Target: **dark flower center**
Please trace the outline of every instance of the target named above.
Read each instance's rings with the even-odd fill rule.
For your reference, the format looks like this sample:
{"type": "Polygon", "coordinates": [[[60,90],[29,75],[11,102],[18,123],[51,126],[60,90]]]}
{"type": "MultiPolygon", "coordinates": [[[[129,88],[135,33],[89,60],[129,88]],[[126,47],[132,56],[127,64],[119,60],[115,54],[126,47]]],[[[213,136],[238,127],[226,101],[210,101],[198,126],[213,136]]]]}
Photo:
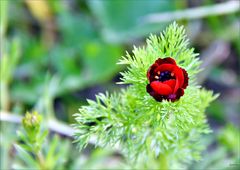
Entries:
{"type": "Polygon", "coordinates": [[[174,74],[174,73],[169,72],[171,71],[161,71],[163,72],[158,71],[156,76],[154,78],[162,82],[172,79],[175,79],[174,74]]]}

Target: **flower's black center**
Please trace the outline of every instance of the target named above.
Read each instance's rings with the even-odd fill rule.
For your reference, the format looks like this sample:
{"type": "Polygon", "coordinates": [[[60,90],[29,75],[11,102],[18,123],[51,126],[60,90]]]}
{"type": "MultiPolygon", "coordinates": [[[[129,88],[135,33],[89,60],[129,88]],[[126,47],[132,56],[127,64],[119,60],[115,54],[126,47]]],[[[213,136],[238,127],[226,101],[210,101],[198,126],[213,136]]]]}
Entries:
{"type": "Polygon", "coordinates": [[[172,73],[169,71],[161,71],[163,72],[158,71],[156,77],[155,75],[155,79],[156,79],[162,82],[172,79],[176,79],[174,77],[174,73],[172,73]]]}

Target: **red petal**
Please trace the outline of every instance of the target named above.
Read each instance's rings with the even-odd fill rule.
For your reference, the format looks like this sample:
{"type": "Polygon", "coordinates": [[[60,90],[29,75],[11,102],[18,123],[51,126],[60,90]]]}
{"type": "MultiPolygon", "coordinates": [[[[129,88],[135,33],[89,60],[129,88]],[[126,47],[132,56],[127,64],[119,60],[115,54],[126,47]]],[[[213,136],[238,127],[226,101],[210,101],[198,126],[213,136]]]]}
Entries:
{"type": "Polygon", "coordinates": [[[151,87],[149,83],[146,87],[147,92],[157,101],[161,102],[164,98],[164,96],[162,95],[157,94],[151,87]]]}
{"type": "Polygon", "coordinates": [[[169,57],[165,58],[162,59],[160,58],[155,61],[155,63],[160,64],[158,65],[165,64],[171,64],[176,65],[176,64],[175,60],[169,57]]]}
{"type": "Polygon", "coordinates": [[[172,90],[170,86],[161,82],[157,81],[153,81],[150,85],[155,92],[161,95],[168,95],[173,92],[172,91],[172,90]]]}
{"type": "Polygon", "coordinates": [[[183,88],[179,88],[176,93],[177,94],[171,94],[167,96],[167,100],[169,100],[173,102],[179,100],[182,95],[183,97],[184,92],[183,88]]]}
{"type": "Polygon", "coordinates": [[[151,66],[150,67],[147,72],[147,77],[150,82],[151,80],[151,76],[154,76],[154,71],[158,66],[159,65],[155,63],[151,66]]]}
{"type": "Polygon", "coordinates": [[[162,71],[170,71],[170,72],[174,70],[175,66],[176,67],[178,66],[171,64],[163,64],[159,66],[155,69],[155,72],[162,71]]]}
{"type": "Polygon", "coordinates": [[[173,71],[174,75],[175,73],[176,81],[176,85],[174,89],[174,94],[180,86],[181,88],[184,82],[184,77],[183,72],[179,67],[175,67],[173,71]]]}
{"type": "Polygon", "coordinates": [[[172,88],[170,89],[174,89],[174,88],[176,84],[176,80],[172,79],[165,81],[163,83],[168,85],[172,88]]]}
{"type": "Polygon", "coordinates": [[[176,99],[178,99],[182,96],[184,95],[184,89],[183,88],[179,88],[176,93],[176,99]]]}
{"type": "Polygon", "coordinates": [[[182,88],[184,88],[185,89],[188,85],[188,81],[189,77],[188,79],[188,74],[185,69],[181,68],[182,71],[184,76],[184,82],[182,86],[182,88]]]}

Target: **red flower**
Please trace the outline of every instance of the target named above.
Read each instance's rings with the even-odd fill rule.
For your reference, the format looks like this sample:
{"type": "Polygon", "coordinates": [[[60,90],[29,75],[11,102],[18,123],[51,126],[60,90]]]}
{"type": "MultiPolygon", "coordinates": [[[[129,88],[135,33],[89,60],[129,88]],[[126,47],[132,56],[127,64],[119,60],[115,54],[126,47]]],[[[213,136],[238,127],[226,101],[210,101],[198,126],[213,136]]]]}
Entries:
{"type": "Polygon", "coordinates": [[[173,58],[168,57],[168,58],[161,59],[161,58],[157,59],[153,65],[151,66],[147,72],[147,77],[149,81],[149,83],[146,87],[147,91],[154,99],[158,101],[162,101],[163,99],[174,102],[175,101],[179,99],[184,94],[184,90],[188,85],[188,75],[185,69],[181,68],[178,66],[173,58]]]}

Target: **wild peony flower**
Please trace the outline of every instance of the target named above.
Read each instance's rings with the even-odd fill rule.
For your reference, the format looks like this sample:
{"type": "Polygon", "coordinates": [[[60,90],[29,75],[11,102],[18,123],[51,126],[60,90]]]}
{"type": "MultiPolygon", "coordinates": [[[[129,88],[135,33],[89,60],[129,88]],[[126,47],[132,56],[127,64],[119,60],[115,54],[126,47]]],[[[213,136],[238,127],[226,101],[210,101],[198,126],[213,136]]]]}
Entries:
{"type": "Polygon", "coordinates": [[[173,58],[168,57],[163,59],[159,58],[157,59],[153,65],[151,65],[147,72],[147,77],[149,81],[149,83],[146,87],[148,93],[156,100],[160,102],[165,99],[166,100],[174,102],[175,101],[179,99],[184,94],[184,90],[188,85],[188,75],[186,71],[182,68],[178,66],[173,58]]]}

